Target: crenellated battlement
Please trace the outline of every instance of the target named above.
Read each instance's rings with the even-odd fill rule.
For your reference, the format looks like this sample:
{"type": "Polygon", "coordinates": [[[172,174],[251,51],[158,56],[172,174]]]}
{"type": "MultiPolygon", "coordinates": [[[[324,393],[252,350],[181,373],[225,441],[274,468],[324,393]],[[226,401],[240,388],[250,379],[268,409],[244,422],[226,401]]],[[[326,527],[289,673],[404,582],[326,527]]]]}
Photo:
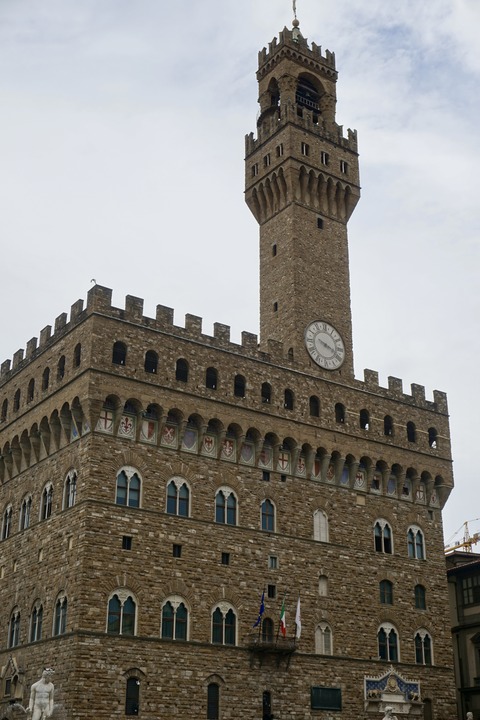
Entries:
{"type": "Polygon", "coordinates": [[[280,31],[278,39],[275,36],[269,44],[267,49],[265,46],[258,54],[258,63],[259,71],[275,57],[280,52],[286,48],[288,48],[296,53],[300,53],[308,59],[312,61],[320,62],[335,72],[335,54],[327,49],[324,56],[322,53],[322,48],[313,41],[310,47],[307,39],[302,36],[298,29],[289,30],[286,26],[282,31],[280,31]]]}
{"type": "Polygon", "coordinates": [[[303,117],[298,116],[296,104],[292,103],[283,103],[277,114],[264,118],[257,128],[257,138],[252,131],[245,136],[245,153],[247,158],[281,129],[291,122],[311,133],[317,135],[320,140],[329,142],[353,153],[358,154],[358,142],[357,131],[348,128],[346,137],[344,133],[344,126],[336,124],[327,124],[323,118],[317,115],[314,121],[314,112],[304,108],[303,117]]]}
{"type": "MultiPolygon", "coordinates": [[[[50,324],[41,330],[39,343],[36,337],[29,340],[25,349],[20,349],[15,352],[12,360],[8,359],[3,362],[0,369],[0,386],[4,385],[14,376],[26,367],[43,352],[54,345],[69,332],[91,315],[96,314],[156,331],[163,332],[188,341],[192,341],[244,357],[304,373],[293,359],[289,358],[286,349],[281,342],[269,340],[266,345],[266,353],[259,350],[257,335],[246,331],[241,332],[241,344],[233,343],[230,338],[230,326],[220,323],[213,323],[213,335],[208,335],[203,332],[201,317],[187,313],[183,327],[174,324],[174,309],[163,305],[157,305],[155,319],[143,315],[144,299],[130,295],[126,296],[124,309],[112,306],[112,290],[97,284],[88,291],[86,308],[82,300],[78,300],[71,306],[70,317],[64,312],[55,319],[53,333],[50,324]]],[[[353,386],[356,390],[373,394],[387,400],[396,400],[408,405],[448,415],[447,398],[444,392],[433,390],[433,400],[427,400],[424,386],[412,383],[410,395],[404,392],[402,380],[394,377],[388,377],[388,388],[380,385],[378,372],[367,369],[364,372],[364,380],[355,379],[353,386]]],[[[316,375],[317,369],[311,367],[311,374],[316,375]]],[[[331,381],[338,384],[336,380],[331,381]]]]}

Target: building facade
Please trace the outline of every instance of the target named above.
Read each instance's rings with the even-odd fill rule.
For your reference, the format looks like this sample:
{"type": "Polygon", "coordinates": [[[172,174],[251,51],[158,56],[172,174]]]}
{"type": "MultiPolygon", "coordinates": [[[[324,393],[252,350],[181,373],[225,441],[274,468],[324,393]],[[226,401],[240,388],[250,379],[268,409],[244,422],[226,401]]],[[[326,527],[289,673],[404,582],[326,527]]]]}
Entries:
{"type": "Polygon", "coordinates": [[[451,613],[451,620],[457,691],[458,717],[465,717],[467,712],[472,712],[474,718],[478,718],[480,714],[480,554],[466,551],[453,551],[447,555],[447,571],[451,613]]]}
{"type": "Polygon", "coordinates": [[[158,305],[155,319],[143,316],[143,300],[127,295],[124,309],[111,306],[111,290],[98,285],[63,314],[0,367],[0,488],[1,678],[0,719],[16,717],[44,666],[55,668],[57,717],[108,720],[134,715],[147,719],[168,718],[379,718],[390,705],[397,714],[440,719],[454,717],[455,699],[441,513],[453,484],[446,394],[436,391],[430,401],[419,384],[406,393],[401,380],[391,376],[383,388],[375,371],[365,370],[363,381],[354,377],[346,226],[360,195],[356,132],[343,133],[335,118],[336,81],[335,56],[304,40],[296,21],[258,55],[259,114],[257,132],[246,137],[246,201],[260,225],[261,307],[260,337],[244,332],[240,344],[231,343],[229,326],[217,323],[212,337],[203,333],[201,317],[186,315],[184,327],[174,326],[172,309],[158,305]]]}

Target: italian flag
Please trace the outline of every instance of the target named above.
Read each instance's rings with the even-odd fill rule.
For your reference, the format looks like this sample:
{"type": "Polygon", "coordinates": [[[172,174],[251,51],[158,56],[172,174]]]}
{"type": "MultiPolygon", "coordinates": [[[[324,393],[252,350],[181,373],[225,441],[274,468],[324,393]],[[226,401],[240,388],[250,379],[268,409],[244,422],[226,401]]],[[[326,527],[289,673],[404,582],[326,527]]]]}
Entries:
{"type": "Polygon", "coordinates": [[[285,599],[284,597],[282,604],[281,612],[280,617],[280,630],[284,639],[286,636],[287,631],[286,627],[285,608],[285,599]]]}

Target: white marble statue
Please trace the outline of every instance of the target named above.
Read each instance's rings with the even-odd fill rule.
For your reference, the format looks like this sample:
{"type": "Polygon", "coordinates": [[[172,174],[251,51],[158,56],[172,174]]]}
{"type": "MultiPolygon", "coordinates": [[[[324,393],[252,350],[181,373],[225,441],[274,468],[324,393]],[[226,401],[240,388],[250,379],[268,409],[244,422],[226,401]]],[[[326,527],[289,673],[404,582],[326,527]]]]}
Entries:
{"type": "Polygon", "coordinates": [[[396,716],[393,713],[393,709],[391,706],[387,706],[386,708],[385,706],[385,714],[383,720],[397,720],[396,716]]]}
{"type": "Polygon", "coordinates": [[[46,668],[43,672],[40,680],[32,684],[29,703],[27,710],[27,714],[31,714],[31,720],[44,720],[51,717],[53,709],[54,691],[54,686],[50,679],[54,672],[52,668],[46,668]]]}

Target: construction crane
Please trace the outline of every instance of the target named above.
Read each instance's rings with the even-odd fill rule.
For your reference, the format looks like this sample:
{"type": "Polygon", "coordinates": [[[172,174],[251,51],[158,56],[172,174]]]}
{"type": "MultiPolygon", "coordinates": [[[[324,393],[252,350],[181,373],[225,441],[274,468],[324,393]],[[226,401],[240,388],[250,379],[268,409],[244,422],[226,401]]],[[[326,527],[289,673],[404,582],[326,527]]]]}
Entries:
{"type": "Polygon", "coordinates": [[[449,539],[444,549],[445,554],[458,550],[463,549],[467,552],[472,552],[472,547],[478,542],[480,542],[480,532],[476,532],[471,535],[469,531],[468,523],[478,522],[480,518],[476,518],[465,522],[463,524],[449,539]],[[451,544],[456,536],[462,531],[463,527],[463,533],[462,540],[457,541],[453,545],[451,544]]]}

